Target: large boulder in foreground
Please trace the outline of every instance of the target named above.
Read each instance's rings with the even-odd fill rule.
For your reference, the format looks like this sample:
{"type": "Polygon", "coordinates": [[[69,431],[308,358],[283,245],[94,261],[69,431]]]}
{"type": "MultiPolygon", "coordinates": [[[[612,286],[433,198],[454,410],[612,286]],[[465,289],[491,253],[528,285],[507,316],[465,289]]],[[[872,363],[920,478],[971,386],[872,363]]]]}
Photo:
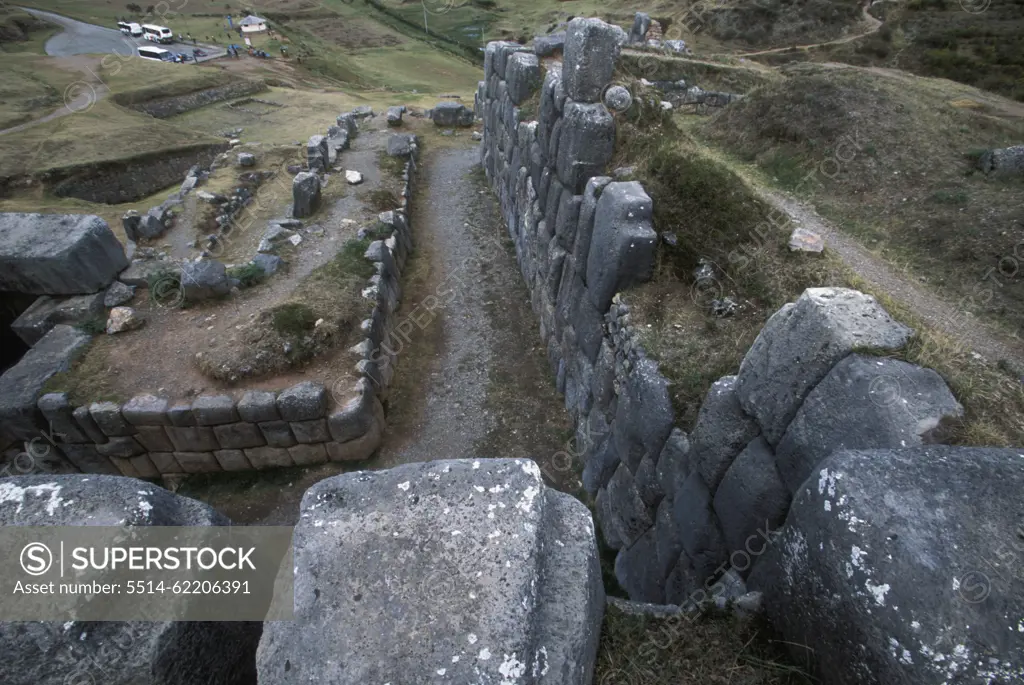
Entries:
{"type": "MultiPolygon", "coordinates": [[[[253,622],[0,622],[0,648],[5,656],[0,662],[0,681],[6,685],[62,685],[94,683],[109,685],[184,685],[188,683],[239,685],[255,682],[254,653],[262,626],[253,622]]],[[[179,496],[146,482],[129,478],[91,474],[52,476],[27,476],[0,479],[0,526],[61,526],[74,525],[119,526],[192,526],[229,525],[230,521],[203,503],[179,496]]]]}
{"type": "Polygon", "coordinates": [[[295,534],[295,621],[266,623],[257,658],[260,685],[287,683],[331,683],[335,685],[442,683],[590,684],[605,601],[591,515],[579,501],[544,486],[534,461],[495,459],[440,461],[406,465],[388,471],[351,473],[321,481],[305,493],[295,534]]]}
{"type": "Polygon", "coordinates": [[[92,215],[19,213],[0,213],[0,290],[42,295],[67,295],[95,293],[109,285],[129,264],[123,248],[106,223],[100,217],[92,215]]]}
{"type": "Polygon", "coordinates": [[[854,685],[972,683],[1010,684],[1024,682],[1024,584],[1020,579],[1024,550],[1021,525],[1024,520],[1024,461],[1019,450],[933,446],[908,449],[838,452],[824,461],[796,495],[784,529],[755,566],[747,586],[763,592],[770,618],[789,644],[798,645],[801,660],[813,652],[817,670],[824,682],[854,685]]]}

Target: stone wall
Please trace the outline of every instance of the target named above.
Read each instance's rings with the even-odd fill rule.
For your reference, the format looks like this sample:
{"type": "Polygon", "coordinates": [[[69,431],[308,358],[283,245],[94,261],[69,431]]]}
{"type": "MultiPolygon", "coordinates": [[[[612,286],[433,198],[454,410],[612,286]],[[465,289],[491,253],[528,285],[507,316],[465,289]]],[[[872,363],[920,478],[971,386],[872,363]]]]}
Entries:
{"type": "MultiPolygon", "coordinates": [[[[157,478],[174,474],[245,470],[366,459],[377,450],[386,425],[382,404],[392,381],[398,351],[383,343],[390,338],[401,296],[401,275],[414,244],[408,219],[417,149],[414,136],[409,136],[402,155],[406,158],[400,206],[379,216],[380,223],[391,233],[387,239],[371,242],[364,257],[374,264],[374,272],[361,295],[375,302],[370,317],[360,324],[364,339],[351,349],[359,356],[353,379],[340,382],[330,389],[311,381],[277,392],[247,392],[238,399],[228,395],[201,396],[190,402],[175,402],[170,399],[141,394],[122,404],[95,402],[75,407],[65,393],[38,394],[45,380],[68,365],[67,359],[47,366],[44,374],[27,363],[19,364],[0,377],[0,389],[8,378],[21,389],[0,407],[0,414],[5,420],[0,433],[25,442],[42,437],[55,445],[58,464],[45,464],[45,470],[117,474],[134,477],[157,478]]],[[[73,328],[58,325],[53,329],[64,335],[76,334],[76,351],[89,336],[73,328]]]]}
{"type": "Polygon", "coordinates": [[[138,201],[158,191],[179,183],[194,165],[208,167],[215,157],[227,148],[227,142],[223,144],[191,146],[173,151],[77,167],[65,168],[51,174],[44,175],[41,179],[54,194],[61,197],[73,197],[91,202],[114,204],[138,201]]]}
{"type": "Polygon", "coordinates": [[[617,552],[615,576],[633,600],[693,606],[715,594],[744,592],[744,580],[785,521],[792,496],[834,450],[910,447],[937,440],[943,421],[958,417],[963,411],[937,373],[878,355],[900,348],[913,332],[895,321],[870,296],[846,289],[811,289],[772,316],[735,375],[720,379],[710,390],[691,434],[678,427],[668,392],[669,383],[638,342],[630,320],[627,288],[651,277],[658,237],[651,223],[652,201],[637,182],[615,182],[601,175],[611,157],[615,138],[614,115],[600,102],[611,79],[623,32],[595,19],[575,19],[568,26],[563,64],[551,63],[542,78],[537,58],[515,44],[494,41],[485,49],[485,80],[478,85],[476,108],[485,125],[481,161],[497,195],[527,283],[557,386],[576,425],[585,489],[595,497],[596,514],[605,543],[617,552]],[[540,88],[537,121],[524,121],[519,107],[540,88]]]}
{"type": "Polygon", "coordinates": [[[242,80],[227,85],[210,88],[190,93],[135,103],[116,98],[117,103],[157,118],[166,118],[184,113],[214,103],[255,94],[268,90],[267,84],[260,80],[242,80]]]}

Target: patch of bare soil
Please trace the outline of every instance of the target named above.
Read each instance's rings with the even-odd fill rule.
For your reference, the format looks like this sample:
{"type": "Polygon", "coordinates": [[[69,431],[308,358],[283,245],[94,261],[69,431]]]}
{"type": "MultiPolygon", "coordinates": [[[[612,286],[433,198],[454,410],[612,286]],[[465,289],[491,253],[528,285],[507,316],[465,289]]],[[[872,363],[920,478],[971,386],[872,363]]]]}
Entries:
{"type": "MultiPolygon", "coordinates": [[[[208,301],[181,309],[160,305],[141,288],[131,304],[146,320],[146,325],[138,330],[113,336],[99,336],[87,354],[68,377],[74,394],[101,393],[110,397],[127,398],[140,393],[153,393],[172,398],[188,398],[211,390],[240,393],[249,388],[282,388],[311,377],[329,385],[354,374],[355,355],[346,349],[360,338],[358,326],[362,317],[353,316],[346,329],[335,331],[330,350],[310,360],[298,359],[294,350],[272,350],[287,363],[266,366],[274,372],[262,377],[247,376],[243,368],[264,337],[275,340],[268,330],[275,322],[269,313],[286,306],[307,305],[322,318],[340,317],[360,303],[366,275],[357,283],[353,278],[348,296],[325,302],[318,279],[337,264],[344,266],[345,246],[361,227],[373,227],[377,212],[370,199],[375,191],[393,187],[397,180],[378,169],[378,156],[388,140],[382,115],[373,120],[364,123],[350,150],[341,152],[336,166],[340,171],[330,173],[321,210],[313,217],[303,220],[301,245],[280,253],[288,265],[259,285],[241,290],[222,301],[208,301]],[[352,168],[362,173],[365,181],[359,186],[346,186],[343,170],[352,168]],[[214,370],[225,363],[240,373],[203,374],[202,369],[214,370]]],[[[272,202],[260,195],[258,216],[249,229],[232,233],[229,256],[241,264],[255,253],[268,219],[286,217],[292,176],[281,169],[270,185],[284,177],[286,189],[280,197],[271,194],[272,202]]],[[[161,242],[167,248],[174,246],[178,232],[194,238],[194,228],[181,220],[161,242]]]]}

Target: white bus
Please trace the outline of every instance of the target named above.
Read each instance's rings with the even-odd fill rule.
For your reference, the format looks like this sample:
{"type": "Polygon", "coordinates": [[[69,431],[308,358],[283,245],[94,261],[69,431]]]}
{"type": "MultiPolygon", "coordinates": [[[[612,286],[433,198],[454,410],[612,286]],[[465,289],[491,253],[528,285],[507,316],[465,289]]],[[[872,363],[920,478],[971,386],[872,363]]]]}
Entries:
{"type": "Polygon", "coordinates": [[[162,61],[171,61],[173,58],[173,53],[165,49],[157,47],[142,46],[138,48],[138,54],[141,58],[162,61]]]}
{"type": "Polygon", "coordinates": [[[122,22],[118,22],[118,27],[121,33],[135,37],[143,37],[143,29],[138,23],[126,22],[120,21],[122,22]]]}
{"type": "Polygon", "coordinates": [[[173,34],[169,28],[156,25],[142,25],[143,37],[147,40],[154,42],[165,43],[173,43],[173,34]]]}

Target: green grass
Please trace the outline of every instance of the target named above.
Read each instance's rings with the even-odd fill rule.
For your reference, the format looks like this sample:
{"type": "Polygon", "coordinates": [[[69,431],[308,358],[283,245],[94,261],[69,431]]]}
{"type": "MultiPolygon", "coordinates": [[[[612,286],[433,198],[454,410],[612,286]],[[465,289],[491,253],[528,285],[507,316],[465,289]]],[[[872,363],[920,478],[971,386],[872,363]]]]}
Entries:
{"type": "Polygon", "coordinates": [[[63,106],[65,88],[82,78],[78,72],[58,68],[53,59],[29,54],[5,54],[3,58],[4,64],[4,74],[0,82],[0,129],[4,129],[47,114],[63,106]]]}
{"type": "Polygon", "coordinates": [[[35,174],[69,167],[129,158],[178,149],[197,144],[216,144],[224,141],[137,113],[127,111],[108,101],[101,100],[85,111],[56,119],[16,133],[0,136],[0,178],[20,175],[35,174]]]}
{"type": "Polygon", "coordinates": [[[9,53],[20,53],[45,54],[44,46],[46,41],[58,32],[58,27],[19,9],[11,7],[0,7],[0,52],[9,53]]]}
{"type": "Polygon", "coordinates": [[[266,279],[266,273],[263,268],[256,264],[250,263],[240,266],[234,267],[228,270],[228,276],[239,280],[242,288],[248,288],[257,285],[266,279]]]}
{"type": "Polygon", "coordinates": [[[307,306],[300,303],[285,303],[276,307],[271,310],[272,323],[273,329],[283,336],[290,337],[300,337],[312,331],[318,316],[307,306]]]}

